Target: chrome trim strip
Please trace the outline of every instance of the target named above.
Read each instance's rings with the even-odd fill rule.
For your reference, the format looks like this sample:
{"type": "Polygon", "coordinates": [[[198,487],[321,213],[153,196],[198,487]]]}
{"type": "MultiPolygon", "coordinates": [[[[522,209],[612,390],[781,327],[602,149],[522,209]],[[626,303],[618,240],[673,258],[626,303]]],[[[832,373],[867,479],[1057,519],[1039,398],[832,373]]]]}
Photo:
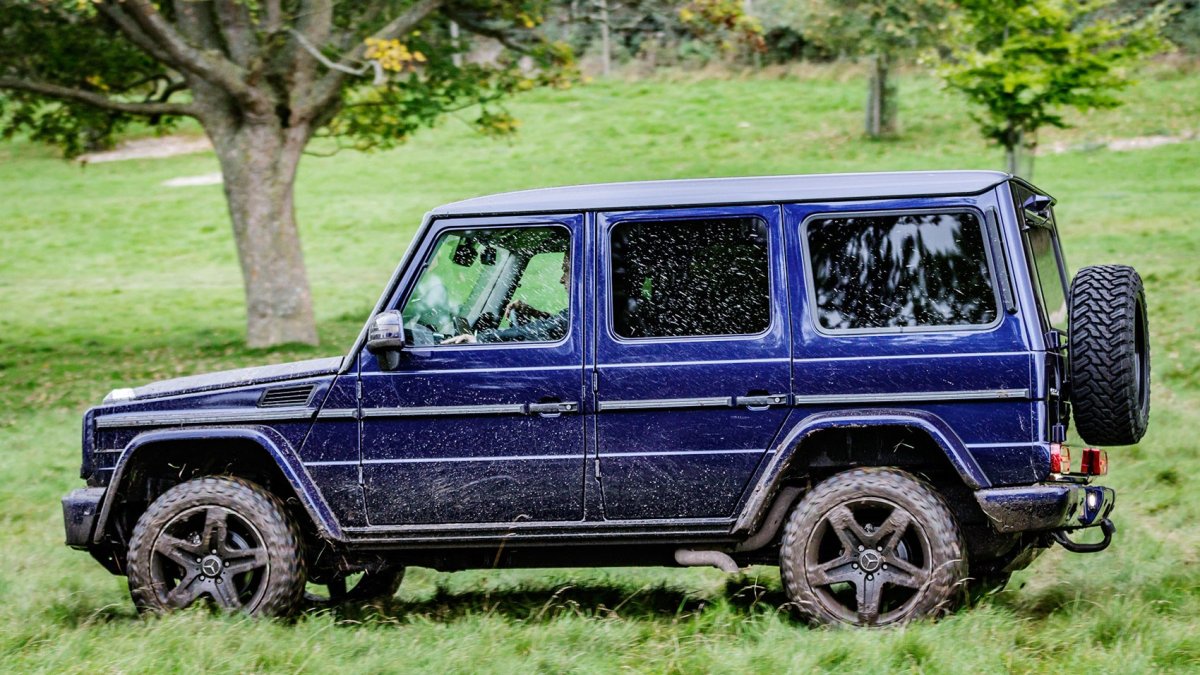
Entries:
{"type": "Polygon", "coordinates": [[[623,453],[619,452],[599,453],[599,458],[649,457],[650,456],[681,456],[704,455],[731,454],[762,454],[767,451],[764,449],[719,449],[717,450],[693,450],[673,451],[651,452],[635,452],[623,453]]]}
{"type": "MultiPolygon", "coordinates": [[[[441,457],[378,459],[362,460],[363,465],[474,462],[507,461],[586,460],[585,453],[576,454],[566,455],[547,455],[456,457],[441,457]]],[[[768,451],[763,449],[719,449],[709,450],[615,453],[600,453],[599,458],[611,458],[665,456],[711,455],[724,454],[762,454],[768,451]]],[[[360,462],[353,460],[323,461],[304,462],[304,466],[337,466],[356,465],[360,462]]]]}
{"type": "Polygon", "coordinates": [[[363,465],[390,464],[454,463],[461,462],[521,461],[526,460],[569,460],[580,461],[585,459],[585,453],[581,450],[579,453],[570,455],[536,455],[514,456],[510,455],[500,456],[456,457],[434,457],[412,458],[382,459],[371,459],[363,460],[363,465]]]}
{"type": "Polygon", "coordinates": [[[362,413],[362,418],[399,417],[416,417],[466,415],[483,415],[526,414],[526,408],[525,404],[493,404],[487,405],[429,406],[393,408],[363,408],[362,413]]]}
{"type": "Polygon", "coordinates": [[[637,363],[607,363],[599,365],[600,369],[609,368],[618,368],[683,366],[702,366],[732,364],[767,363],[787,363],[793,359],[786,357],[779,358],[745,359],[732,359],[728,360],[653,362],[637,363]]]}
{"type": "Polygon", "coordinates": [[[733,397],[698,397],[696,398],[656,399],[626,400],[602,401],[597,404],[598,411],[640,410],[653,410],[679,408],[733,407],[733,397]]]}
{"type": "Polygon", "coordinates": [[[1024,441],[1017,442],[985,443],[965,443],[964,445],[968,448],[997,448],[1020,447],[1031,447],[1037,445],[1041,445],[1041,443],[1024,441]]]}
{"type": "MultiPolygon", "coordinates": [[[[507,367],[501,368],[476,368],[442,369],[401,370],[391,371],[386,375],[424,375],[447,374],[482,373],[497,373],[543,371],[583,370],[582,363],[576,365],[558,366],[507,367]]],[[[421,347],[412,347],[409,349],[421,349],[421,347]]]]}
{"type": "Polygon", "coordinates": [[[322,409],[317,416],[318,419],[355,419],[358,410],[354,408],[333,408],[331,409],[322,409]]]}
{"type": "Polygon", "coordinates": [[[875,355],[869,357],[857,356],[835,357],[797,357],[794,363],[856,361],[865,361],[911,359],[973,358],[979,358],[1013,356],[1027,357],[1034,354],[1034,352],[1024,351],[1007,351],[1005,352],[981,352],[957,353],[911,354],[875,355]]]}
{"type": "Polygon", "coordinates": [[[155,426],[217,424],[235,422],[279,421],[311,419],[316,411],[313,407],[262,409],[255,408],[245,409],[222,409],[183,411],[122,413],[97,417],[95,421],[96,428],[113,428],[155,426]]]}
{"type": "Polygon", "coordinates": [[[979,400],[996,400],[1027,399],[1031,398],[1030,389],[1004,389],[1000,390],[975,390],[928,392],[873,393],[821,395],[799,395],[793,397],[795,405],[845,404],[870,403],[915,402],[979,400]]]}
{"type": "Polygon", "coordinates": [[[114,449],[100,449],[92,450],[93,454],[115,454],[122,453],[126,450],[123,448],[118,448],[114,449]]]}

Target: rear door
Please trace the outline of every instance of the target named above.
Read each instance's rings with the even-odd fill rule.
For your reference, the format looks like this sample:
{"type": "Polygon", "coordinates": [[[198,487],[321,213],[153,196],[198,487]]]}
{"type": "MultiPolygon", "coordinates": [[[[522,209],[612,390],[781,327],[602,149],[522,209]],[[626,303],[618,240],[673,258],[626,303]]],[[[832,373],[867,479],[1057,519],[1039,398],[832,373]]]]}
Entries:
{"type": "Polygon", "coordinates": [[[729,517],[786,416],[791,372],[781,226],[778,207],[734,207],[645,212],[611,212],[597,214],[598,260],[595,323],[596,434],[605,516],[609,520],[681,518],[708,519],[729,517]]]}

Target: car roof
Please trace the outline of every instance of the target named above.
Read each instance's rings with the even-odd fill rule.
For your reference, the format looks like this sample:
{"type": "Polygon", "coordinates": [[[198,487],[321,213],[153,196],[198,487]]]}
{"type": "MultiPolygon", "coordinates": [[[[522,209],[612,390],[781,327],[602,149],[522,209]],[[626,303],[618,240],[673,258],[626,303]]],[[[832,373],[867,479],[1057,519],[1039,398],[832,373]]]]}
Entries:
{"type": "Polygon", "coordinates": [[[453,216],[538,213],[752,204],[963,195],[980,194],[1011,178],[1010,174],[995,171],[957,170],[826,174],[692,179],[609,183],[544,188],[510,192],[472,198],[439,206],[431,212],[432,217],[453,216]]]}

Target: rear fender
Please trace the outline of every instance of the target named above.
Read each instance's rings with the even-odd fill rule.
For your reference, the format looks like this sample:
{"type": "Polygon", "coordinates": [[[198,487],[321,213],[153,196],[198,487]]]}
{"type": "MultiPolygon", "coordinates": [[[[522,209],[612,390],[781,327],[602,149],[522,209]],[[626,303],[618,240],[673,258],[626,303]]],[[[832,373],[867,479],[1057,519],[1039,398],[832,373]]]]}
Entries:
{"type": "Polygon", "coordinates": [[[940,418],[924,411],[905,409],[872,409],[857,411],[837,411],[812,414],[800,421],[777,442],[770,459],[750,494],[734,527],[734,532],[752,532],[770,504],[770,499],[779,490],[783,476],[795,461],[802,461],[807,452],[804,448],[806,438],[822,430],[841,428],[895,427],[916,429],[926,433],[942,451],[965,485],[973,490],[989,487],[991,483],[957,434],[940,418]]]}
{"type": "Polygon", "coordinates": [[[200,441],[209,442],[227,440],[249,441],[260,447],[273,461],[287,480],[303,505],[321,537],[336,540],[342,540],[342,529],[312,479],[296,456],[294,450],[285,438],[274,429],[263,426],[234,428],[201,428],[152,430],[138,435],[127,445],[118,462],[100,508],[93,536],[94,543],[101,543],[117,495],[123,487],[128,467],[159,447],[181,441],[200,441]]]}

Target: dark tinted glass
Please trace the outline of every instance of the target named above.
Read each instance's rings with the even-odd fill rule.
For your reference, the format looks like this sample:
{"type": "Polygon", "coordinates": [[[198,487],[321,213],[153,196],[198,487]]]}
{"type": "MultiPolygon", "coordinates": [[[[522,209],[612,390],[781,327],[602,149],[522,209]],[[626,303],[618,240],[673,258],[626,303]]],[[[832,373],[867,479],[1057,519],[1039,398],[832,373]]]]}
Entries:
{"type": "Polygon", "coordinates": [[[819,324],[825,329],[845,330],[989,324],[998,316],[980,221],[971,212],[916,215],[889,215],[818,219],[809,223],[807,229],[819,324]]]}
{"type": "Polygon", "coordinates": [[[770,322],[770,296],[768,243],[765,222],[754,218],[628,223],[617,224],[612,231],[611,246],[613,322],[616,335],[628,338],[755,334],[766,330],[770,322]]]}

